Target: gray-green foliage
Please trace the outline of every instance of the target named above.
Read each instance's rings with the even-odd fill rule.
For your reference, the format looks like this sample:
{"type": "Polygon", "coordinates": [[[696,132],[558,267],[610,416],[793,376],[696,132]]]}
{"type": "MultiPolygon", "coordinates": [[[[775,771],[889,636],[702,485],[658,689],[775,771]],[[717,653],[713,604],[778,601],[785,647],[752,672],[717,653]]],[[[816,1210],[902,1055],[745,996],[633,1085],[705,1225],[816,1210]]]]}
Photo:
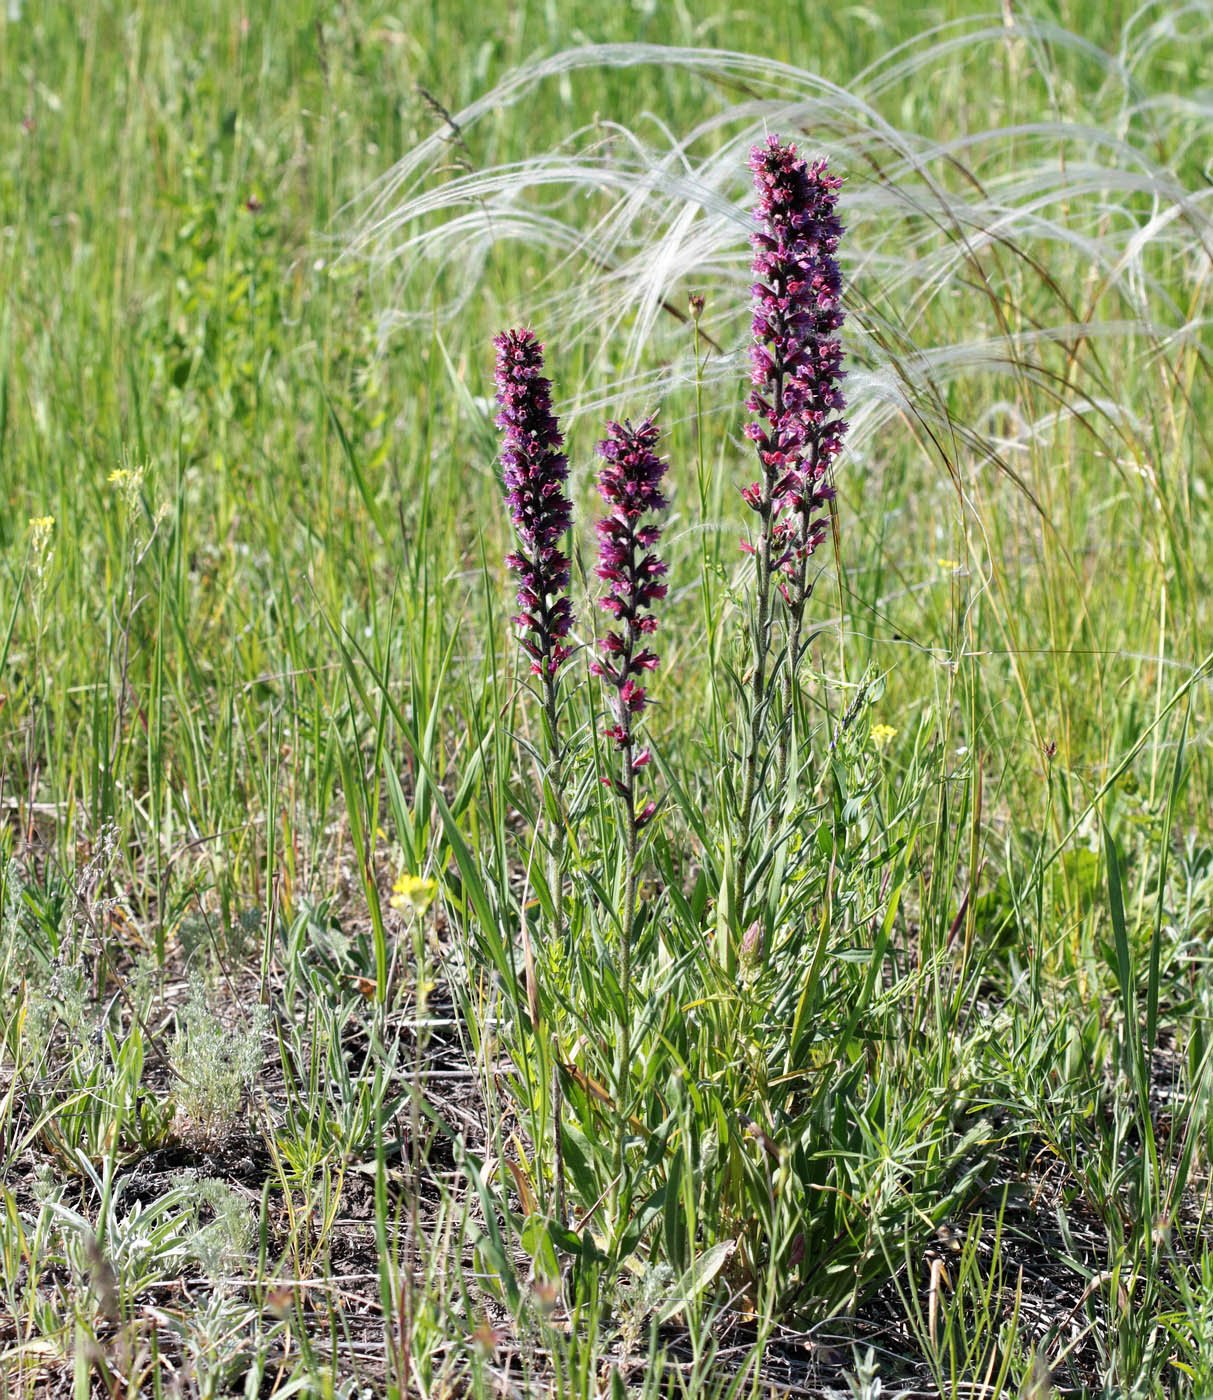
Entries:
{"type": "Polygon", "coordinates": [[[194,1207],[194,1231],[185,1245],[188,1253],[202,1269],[205,1276],[213,1279],[233,1273],[246,1263],[255,1238],[254,1220],[248,1202],[226,1182],[216,1179],[185,1176],[177,1184],[186,1192],[194,1207]]]}
{"type": "Polygon", "coordinates": [[[214,1010],[214,992],[200,975],[190,978],[187,999],[181,1013],[179,1027],[170,1045],[169,1058],[174,1077],[173,1093],[177,1111],[177,1129],[186,1137],[201,1144],[219,1142],[231,1129],[240,1115],[245,1091],[251,1087],[264,1061],[263,1041],[270,1021],[266,1009],[258,1004],[233,1025],[231,1011],[225,1017],[214,1010]]]}

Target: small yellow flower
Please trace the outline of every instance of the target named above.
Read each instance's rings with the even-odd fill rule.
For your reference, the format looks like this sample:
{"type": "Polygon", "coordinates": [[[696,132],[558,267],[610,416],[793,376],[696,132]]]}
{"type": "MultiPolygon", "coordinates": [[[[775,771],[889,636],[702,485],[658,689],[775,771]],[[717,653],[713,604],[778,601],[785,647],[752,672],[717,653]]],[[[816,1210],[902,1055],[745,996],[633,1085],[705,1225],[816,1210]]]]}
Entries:
{"type": "Polygon", "coordinates": [[[53,539],[55,523],[54,517],[50,515],[29,518],[29,544],[31,556],[31,567],[36,582],[41,580],[49,566],[54,547],[53,539]]]}
{"type": "Polygon", "coordinates": [[[956,560],[941,557],[937,559],[937,565],[942,571],[953,572],[959,570],[962,566],[961,562],[956,560]]]}
{"type": "Polygon", "coordinates": [[[134,467],[123,465],[115,467],[109,474],[108,481],[115,489],[121,499],[128,517],[133,519],[140,507],[140,496],[146,470],[140,465],[134,467]]]}
{"type": "Polygon", "coordinates": [[[873,726],[870,732],[870,738],[872,745],[879,751],[883,751],[897,733],[896,727],[881,723],[873,726]]]}
{"type": "Polygon", "coordinates": [[[438,884],[436,880],[416,876],[406,872],[399,875],[393,886],[393,893],[390,900],[391,907],[399,910],[410,909],[419,915],[424,914],[434,899],[438,891],[438,884]]]}

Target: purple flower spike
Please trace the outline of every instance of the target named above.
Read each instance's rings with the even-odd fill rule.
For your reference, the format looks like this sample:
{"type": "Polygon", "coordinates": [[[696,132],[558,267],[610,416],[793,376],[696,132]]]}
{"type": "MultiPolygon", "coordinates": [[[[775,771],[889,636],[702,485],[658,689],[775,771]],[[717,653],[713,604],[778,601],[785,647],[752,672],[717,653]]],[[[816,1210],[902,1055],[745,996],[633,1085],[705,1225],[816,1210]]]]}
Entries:
{"type": "MultiPolygon", "coordinates": [[[[657,620],[647,608],[668,593],[663,579],[668,566],[652,551],[662,535],[659,525],[640,522],[646,513],[664,509],[667,502],[659,487],[667,466],[654,451],[660,433],[651,416],[634,428],[630,422],[607,424],[607,438],[596,447],[604,462],[596,484],[611,512],[597,523],[600,552],[596,574],[609,586],[600,604],[620,626],[598,642],[604,659],[592,661],[590,669],[615,691],[612,701],[614,723],[604,733],[621,750],[626,750],[624,772],[629,797],[633,774],[651,760],[647,749],[633,758],[633,719],[639,717],[649,701],[637,678],[657,667],[658,655],[643,645],[641,639],[657,631],[657,620]]],[[[652,814],[647,807],[637,815],[637,826],[643,825],[652,814]]]]}
{"type": "MultiPolygon", "coordinates": [[[[843,230],[835,212],[841,180],[829,174],[824,160],[805,163],[792,144],[782,145],[774,134],[752,149],[749,164],[760,200],[754,211],[758,227],[750,238],[754,249],[752,392],[745,405],[755,416],[744,431],[756,444],[765,479],[741,492],[748,505],[759,511],[765,498],[770,504],[771,569],[793,578],[826,535],[826,523],[821,513],[834,494],[828,480],[831,463],[840,451],[847,425],[839,416],[846,403],[840,390],[842,349],[837,333],[845,319],[840,302],[840,271],[834,255],[843,230]]],[[[779,585],[790,603],[786,584],[779,585]]]]}
{"type": "Polygon", "coordinates": [[[504,431],[501,459],[506,498],[521,547],[504,561],[517,576],[519,614],[510,619],[523,630],[518,641],[531,659],[532,673],[551,679],[573,650],[564,641],[575,622],[571,603],[565,594],[570,578],[569,559],[558,546],[571,524],[572,510],[564,486],[569,470],[561,433],[551,409],[550,381],[543,376],[543,346],[531,331],[519,328],[495,336],[497,401],[501,408],[495,423],[504,431]]]}

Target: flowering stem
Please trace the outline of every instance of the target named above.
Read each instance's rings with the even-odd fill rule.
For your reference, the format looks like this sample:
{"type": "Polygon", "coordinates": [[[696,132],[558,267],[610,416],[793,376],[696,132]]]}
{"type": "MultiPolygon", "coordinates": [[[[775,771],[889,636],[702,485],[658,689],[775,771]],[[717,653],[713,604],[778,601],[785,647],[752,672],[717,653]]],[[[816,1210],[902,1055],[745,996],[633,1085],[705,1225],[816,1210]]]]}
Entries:
{"type": "MultiPolygon", "coordinates": [[[[615,1155],[615,1200],[623,1183],[627,1130],[629,1114],[628,1085],[631,1050],[631,1002],[632,948],[636,914],[638,833],[633,753],[632,710],[618,699],[616,705],[617,726],[611,734],[621,754],[620,775],[613,785],[622,811],[625,842],[622,910],[620,922],[620,984],[622,1005],[616,1078],[617,1113],[615,1155]]],[[[622,633],[622,648],[615,654],[619,677],[627,678],[633,672],[634,630],[630,625],[622,633]]],[[[634,529],[628,529],[622,562],[622,572],[626,578],[638,577],[637,541],[634,529]]]]}
{"type": "MultiPolygon", "coordinates": [[[[759,538],[756,550],[756,590],[750,727],[744,761],[736,899],[738,917],[743,918],[763,732],[771,705],[773,676],[768,676],[772,623],[772,585],[780,574],[779,590],[788,608],[776,771],[777,793],[783,793],[790,764],[804,608],[809,591],[807,560],[825,537],[826,525],[819,512],[834,496],[827,479],[829,464],[839,451],[846,424],[836,415],[845,404],[840,389],[842,347],[836,333],[842,324],[839,269],[834,255],[842,230],[835,212],[840,179],[829,174],[824,160],[808,164],[774,135],[752,149],[749,163],[759,197],[751,241],[754,251],[752,387],[746,406],[755,415],[745,429],[758,450],[762,479],[742,492],[745,502],[759,514],[759,538]]],[[[775,830],[780,803],[770,811],[769,830],[775,830]]]]}
{"type": "MultiPolygon", "coordinates": [[[[802,655],[802,633],[805,608],[812,589],[808,582],[812,521],[809,511],[801,507],[797,513],[798,524],[797,543],[790,585],[785,593],[789,616],[787,652],[783,674],[783,709],[779,733],[779,751],[775,791],[779,794],[785,793],[789,769],[792,740],[794,735],[800,663],[802,655]]],[[[779,818],[779,805],[771,807],[768,829],[769,835],[774,833],[779,818]]],[[[814,442],[810,478],[815,474],[816,446],[814,442]]]]}
{"type": "MultiPolygon", "coordinates": [[[[506,498],[520,547],[505,560],[518,579],[519,614],[512,619],[521,630],[518,640],[542,684],[548,782],[554,798],[549,812],[548,889],[551,902],[551,945],[559,945],[564,933],[563,884],[566,846],[563,807],[563,757],[559,738],[557,681],[559,669],[572,653],[566,640],[575,618],[566,592],[570,578],[569,560],[559,547],[571,523],[572,509],[564,485],[569,472],[561,432],[551,408],[550,381],[544,377],[542,346],[530,330],[512,330],[495,337],[497,399],[501,410],[496,420],[504,435],[501,457],[506,498]]],[[[554,1033],[550,1050],[552,1125],[554,1144],[554,1212],[561,1226],[565,1223],[565,1192],[561,1126],[563,1112],[558,1038],[554,1033]]],[[[532,1001],[533,1032],[539,1038],[537,990],[528,986],[532,1001]]]]}
{"type": "MultiPolygon", "coordinates": [[[[622,1185],[624,1173],[626,1140],[629,1120],[629,1101],[628,1088],[631,1052],[631,1006],[632,952],[637,900],[638,874],[637,856],[639,839],[634,784],[629,780],[626,793],[620,799],[623,808],[625,843],[624,892],[621,925],[621,962],[620,973],[622,1008],[617,1076],[617,1109],[615,1167],[616,1193],[622,1185]]],[[[630,726],[629,722],[629,746],[624,752],[630,758],[630,726]]],[[[625,761],[625,768],[630,767],[630,762],[625,761]]]]}
{"type": "MultiPolygon", "coordinates": [[[[783,794],[786,790],[792,740],[795,729],[795,715],[804,605],[803,601],[791,607],[788,647],[783,676],[783,709],[779,733],[779,748],[776,785],[776,794],[783,794]]],[[[769,817],[768,832],[773,834],[777,825],[780,805],[773,805],[769,817]]],[[[799,562],[797,582],[802,588],[807,571],[807,560],[799,562]]]]}
{"type": "MultiPolygon", "coordinates": [[[[766,706],[766,666],[770,643],[774,499],[776,467],[765,462],[759,501],[760,536],[756,559],[756,587],[757,613],[752,641],[752,677],[750,726],[745,761],[738,846],[739,850],[736,905],[740,917],[743,913],[751,831],[762,737],[766,706]]],[[[778,351],[774,357],[774,411],[777,419],[782,416],[784,367],[778,351]]]]}
{"type": "Polygon", "coordinates": [[[637,905],[639,833],[655,813],[656,805],[651,799],[638,812],[636,802],[636,776],[650,761],[650,751],[635,752],[635,722],[647,705],[647,696],[636,678],[656,668],[659,657],[641,641],[657,629],[657,620],[646,607],[666,595],[665,564],[652,550],[662,534],[659,525],[639,523],[645,513],[663,509],[667,503],[659,488],[667,466],[654,452],[659,432],[650,417],[634,428],[631,423],[608,423],[608,436],[596,449],[605,462],[598,476],[598,491],[612,509],[597,525],[601,553],[596,575],[609,586],[600,603],[618,625],[598,641],[603,658],[590,663],[592,672],[602,677],[611,696],[612,724],[604,731],[619,757],[619,775],[603,778],[619,798],[625,844],[620,936],[621,1020],[616,1084],[615,1205],[623,1182],[630,1096],[628,1092],[631,1050],[632,957],[637,905]]]}

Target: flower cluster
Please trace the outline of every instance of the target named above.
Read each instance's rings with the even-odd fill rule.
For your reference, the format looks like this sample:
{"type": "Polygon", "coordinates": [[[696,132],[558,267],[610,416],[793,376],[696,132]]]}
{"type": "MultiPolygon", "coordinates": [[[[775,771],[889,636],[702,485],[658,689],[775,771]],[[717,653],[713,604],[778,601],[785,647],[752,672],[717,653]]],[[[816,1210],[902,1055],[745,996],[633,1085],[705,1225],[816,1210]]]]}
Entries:
{"type": "Polygon", "coordinates": [[[565,593],[570,577],[569,560],[558,545],[571,524],[572,508],[564,487],[569,469],[558,424],[551,410],[550,381],[543,376],[543,346],[530,330],[521,329],[504,332],[493,339],[497,350],[495,377],[500,411],[496,420],[505,437],[500,455],[506,498],[521,548],[507,556],[506,563],[519,579],[517,599],[521,612],[511,619],[524,631],[518,640],[531,659],[531,672],[551,679],[573,650],[565,642],[575,620],[571,604],[565,593]]]}
{"type": "MultiPolygon", "coordinates": [[[[652,602],[667,595],[667,586],[662,580],[668,567],[652,550],[662,535],[659,525],[640,522],[645,513],[662,510],[667,502],[659,487],[667,465],[654,451],[659,434],[651,416],[634,428],[631,422],[607,424],[607,436],[596,448],[604,463],[596,484],[611,511],[596,524],[600,559],[595,573],[608,586],[600,604],[619,625],[598,642],[604,658],[591,663],[591,670],[613,688],[613,722],[604,735],[625,752],[627,778],[650,761],[649,750],[633,756],[633,720],[649,703],[638,677],[656,667],[659,657],[642,642],[657,629],[657,619],[647,610],[652,602]]],[[[651,812],[651,803],[642,815],[644,821],[651,812]]]]}
{"type": "Polygon", "coordinates": [[[29,533],[30,569],[32,580],[36,588],[40,587],[49,570],[54,551],[55,518],[50,515],[29,518],[29,533]]]}
{"type": "Polygon", "coordinates": [[[438,882],[433,879],[416,876],[408,872],[402,872],[394,882],[390,904],[392,908],[399,910],[409,909],[418,915],[424,915],[438,893],[438,882]]]}
{"type": "Polygon", "coordinates": [[[829,174],[825,160],[805,163],[792,144],[782,145],[774,134],[752,149],[749,164],[760,200],[754,212],[758,227],[750,238],[754,249],[752,391],[745,406],[756,416],[745,429],[757,447],[765,478],[741,492],[755,511],[770,506],[771,568],[792,576],[824,538],[827,524],[820,512],[834,494],[827,478],[847,425],[838,415],[845,405],[840,389],[842,349],[837,333],[842,324],[839,266],[834,256],[843,229],[835,212],[841,180],[829,174]]]}

